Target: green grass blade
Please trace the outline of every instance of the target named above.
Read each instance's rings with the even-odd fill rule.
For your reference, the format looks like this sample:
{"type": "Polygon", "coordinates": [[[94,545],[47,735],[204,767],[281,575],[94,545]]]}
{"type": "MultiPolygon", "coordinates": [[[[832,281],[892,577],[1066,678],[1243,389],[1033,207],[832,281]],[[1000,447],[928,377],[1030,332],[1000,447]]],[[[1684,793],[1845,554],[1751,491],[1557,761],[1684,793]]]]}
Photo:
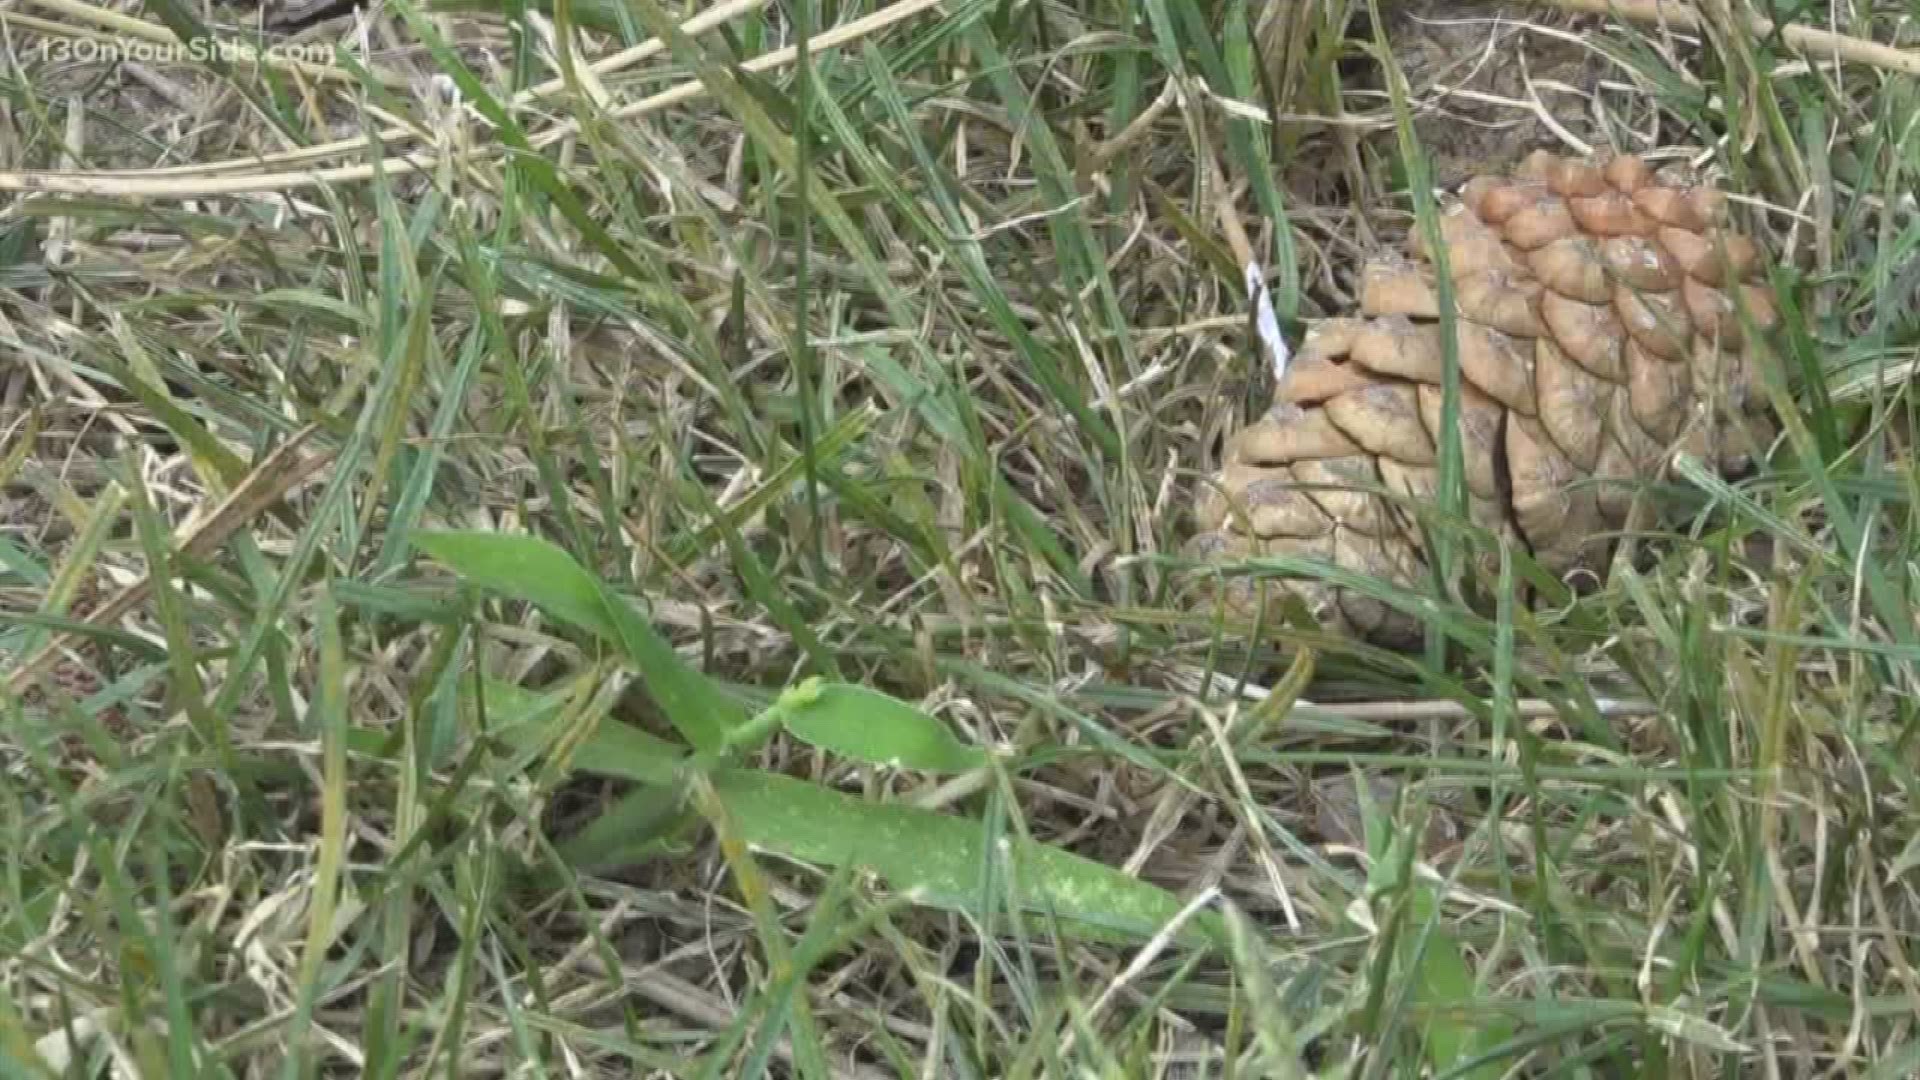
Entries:
{"type": "Polygon", "coordinates": [[[718,690],[706,676],[686,664],[629,601],[593,578],[561,548],[540,538],[478,532],[430,532],[415,534],[414,545],[482,588],[535,604],[551,616],[593,634],[617,648],[631,661],[666,714],[697,751],[717,752],[726,733],[739,727],[745,719],[738,705],[718,690]]]}
{"type": "MultiPolygon", "coordinates": [[[[833,867],[851,865],[870,870],[923,903],[952,910],[975,912],[982,893],[981,869],[986,860],[980,823],[900,805],[869,803],[811,783],[758,771],[728,770],[713,776],[714,787],[745,843],[833,867]]],[[[1050,846],[1012,840],[1014,888],[1023,908],[1129,936],[1154,934],[1179,912],[1182,904],[1171,894],[1096,862],[1050,846]]],[[[1205,914],[1188,927],[1187,936],[1197,943],[1219,929],[1205,914]]]]}
{"type": "Polygon", "coordinates": [[[986,766],[987,758],[983,751],[960,742],[947,728],[928,714],[894,697],[861,686],[812,680],[781,697],[776,707],[787,731],[810,745],[872,765],[932,772],[962,772],[986,766]]]}

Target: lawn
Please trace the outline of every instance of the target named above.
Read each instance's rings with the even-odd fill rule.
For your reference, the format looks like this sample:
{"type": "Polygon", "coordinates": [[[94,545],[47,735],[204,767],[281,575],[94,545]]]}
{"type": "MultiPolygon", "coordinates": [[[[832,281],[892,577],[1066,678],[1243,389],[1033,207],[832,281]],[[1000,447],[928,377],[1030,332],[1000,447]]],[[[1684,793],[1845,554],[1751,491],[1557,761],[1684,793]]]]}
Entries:
{"type": "Polygon", "coordinates": [[[1903,1077],[1920,1074],[1920,817],[1914,360],[1920,353],[1920,36],[1910,4],[1588,2],[819,0],[386,0],[360,13],[295,2],[25,0],[0,15],[0,872],[0,1075],[8,1077],[1568,1077],[1903,1077]],[[1477,591],[1373,587],[1426,626],[1425,646],[1398,652],[1296,620],[1253,624],[1208,601],[1221,579],[1267,572],[1190,558],[1193,510],[1229,435],[1264,410],[1273,380],[1259,312],[1296,348],[1307,324],[1351,310],[1363,260],[1407,244],[1440,193],[1542,147],[1574,155],[1611,148],[1695,164],[1765,248],[1782,321],[1763,354],[1780,437],[1746,476],[1683,460],[1645,485],[1653,520],[1611,540],[1611,572],[1575,591],[1523,590],[1524,550],[1454,551],[1501,572],[1477,591]]]}

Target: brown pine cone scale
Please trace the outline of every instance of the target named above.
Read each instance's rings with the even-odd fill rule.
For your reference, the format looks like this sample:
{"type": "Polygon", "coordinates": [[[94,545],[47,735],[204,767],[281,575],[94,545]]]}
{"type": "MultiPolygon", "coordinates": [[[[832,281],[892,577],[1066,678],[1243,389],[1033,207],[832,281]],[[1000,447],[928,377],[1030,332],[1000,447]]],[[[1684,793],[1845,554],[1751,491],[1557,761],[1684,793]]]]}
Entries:
{"type": "MultiPolygon", "coordinates": [[[[1659,475],[1675,451],[1685,451],[1727,471],[1744,468],[1772,436],[1746,330],[1771,328],[1775,319],[1757,244],[1728,226],[1725,195],[1633,156],[1581,161],[1538,151],[1507,176],[1474,178],[1441,207],[1440,231],[1453,293],[1461,392],[1457,419],[1470,517],[1476,525],[1521,545],[1554,574],[1603,569],[1607,533],[1624,525],[1638,485],[1659,475]]],[[[1302,556],[1418,589],[1424,576],[1421,532],[1409,508],[1436,500],[1445,361],[1435,263],[1417,235],[1408,254],[1380,257],[1361,269],[1358,313],[1316,322],[1280,380],[1268,412],[1230,438],[1218,473],[1196,502],[1199,533],[1190,550],[1206,560],[1231,560],[1264,554],[1302,556]]],[[[1407,615],[1351,590],[1306,580],[1288,583],[1334,629],[1383,645],[1417,640],[1420,627],[1407,615]]],[[[1244,608],[1254,595],[1249,581],[1236,579],[1226,599],[1244,608]]]]}

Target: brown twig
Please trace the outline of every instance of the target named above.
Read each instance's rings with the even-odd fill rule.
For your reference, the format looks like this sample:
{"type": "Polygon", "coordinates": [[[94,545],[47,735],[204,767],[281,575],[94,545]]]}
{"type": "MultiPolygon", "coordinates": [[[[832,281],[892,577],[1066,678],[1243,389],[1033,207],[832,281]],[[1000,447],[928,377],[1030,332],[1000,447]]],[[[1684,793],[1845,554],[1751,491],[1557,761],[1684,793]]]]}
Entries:
{"type": "MultiPolygon", "coordinates": [[[[1838,59],[1911,75],[1920,75],[1920,52],[1905,50],[1873,41],[1795,24],[1781,26],[1768,19],[1753,15],[1748,22],[1754,34],[1769,35],[1778,32],[1783,42],[1810,60],[1838,59]]],[[[1613,16],[1642,23],[1658,23],[1681,30],[1699,31],[1707,22],[1695,6],[1673,0],[1532,0],[1537,4],[1578,12],[1613,16]]]]}

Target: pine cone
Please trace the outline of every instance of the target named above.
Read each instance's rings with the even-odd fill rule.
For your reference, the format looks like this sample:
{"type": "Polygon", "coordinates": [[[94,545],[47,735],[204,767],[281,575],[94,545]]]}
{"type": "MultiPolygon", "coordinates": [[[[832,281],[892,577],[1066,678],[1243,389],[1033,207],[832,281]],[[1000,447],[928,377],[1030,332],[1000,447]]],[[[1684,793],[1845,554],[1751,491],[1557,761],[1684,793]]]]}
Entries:
{"type": "MultiPolygon", "coordinates": [[[[1746,467],[1772,437],[1747,332],[1776,320],[1755,243],[1725,226],[1725,196],[1628,156],[1584,162],[1537,151],[1507,177],[1475,177],[1442,207],[1440,224],[1454,296],[1461,389],[1458,426],[1470,515],[1475,525],[1516,542],[1552,573],[1603,572],[1608,532],[1623,526],[1638,485],[1659,475],[1676,449],[1732,472],[1746,467]]],[[[1281,379],[1268,412],[1229,440],[1221,469],[1195,506],[1201,529],[1189,552],[1217,562],[1267,554],[1308,557],[1408,587],[1425,588],[1421,529],[1409,507],[1436,501],[1443,354],[1434,264],[1417,239],[1411,256],[1375,260],[1362,269],[1359,314],[1317,322],[1281,379]]],[[[1331,629],[1388,646],[1418,639],[1416,621],[1370,597],[1316,579],[1288,583],[1331,629]]],[[[1244,610],[1255,593],[1250,579],[1235,577],[1226,598],[1244,610]]]]}

